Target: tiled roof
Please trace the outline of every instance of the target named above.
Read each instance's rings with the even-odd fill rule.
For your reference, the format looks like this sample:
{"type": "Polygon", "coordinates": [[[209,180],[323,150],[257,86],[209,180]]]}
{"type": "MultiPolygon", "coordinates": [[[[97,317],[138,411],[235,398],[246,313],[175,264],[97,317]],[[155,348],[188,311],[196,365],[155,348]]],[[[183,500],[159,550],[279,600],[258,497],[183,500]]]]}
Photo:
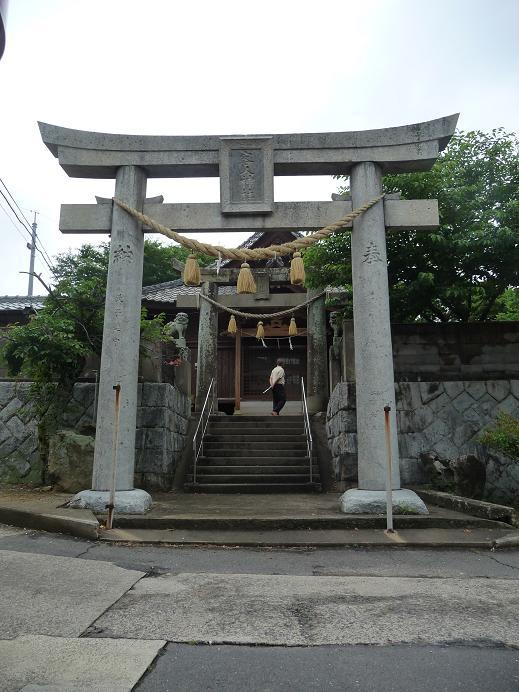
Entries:
{"type": "MultiPolygon", "coordinates": [[[[180,278],[172,281],[153,285],[143,288],[142,293],[142,299],[147,302],[159,302],[172,303],[176,301],[179,296],[190,295],[195,295],[200,293],[201,287],[185,286],[180,278]]],[[[219,294],[236,294],[236,286],[219,286],[219,294]]]]}
{"type": "Polygon", "coordinates": [[[21,311],[27,308],[33,307],[35,309],[40,309],[43,307],[45,296],[0,296],[0,310],[5,311],[21,311]]]}
{"type": "MultiPolygon", "coordinates": [[[[265,233],[265,231],[257,231],[249,237],[242,243],[237,247],[242,248],[250,248],[254,247],[255,243],[260,240],[265,233]]],[[[289,232],[296,238],[301,237],[302,233],[292,231],[294,232],[289,232]]],[[[222,261],[222,267],[233,260],[227,259],[222,261]]]]}

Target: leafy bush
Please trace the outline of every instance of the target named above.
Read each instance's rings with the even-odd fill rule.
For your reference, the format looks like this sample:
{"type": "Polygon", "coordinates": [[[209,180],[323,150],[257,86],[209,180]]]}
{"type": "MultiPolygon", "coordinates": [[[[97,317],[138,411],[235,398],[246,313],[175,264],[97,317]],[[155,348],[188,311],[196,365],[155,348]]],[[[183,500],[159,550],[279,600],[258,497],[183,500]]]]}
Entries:
{"type": "Polygon", "coordinates": [[[487,430],[481,435],[480,440],[483,444],[489,447],[505,454],[514,460],[519,461],[519,419],[515,418],[506,412],[500,412],[494,427],[487,430]]]}

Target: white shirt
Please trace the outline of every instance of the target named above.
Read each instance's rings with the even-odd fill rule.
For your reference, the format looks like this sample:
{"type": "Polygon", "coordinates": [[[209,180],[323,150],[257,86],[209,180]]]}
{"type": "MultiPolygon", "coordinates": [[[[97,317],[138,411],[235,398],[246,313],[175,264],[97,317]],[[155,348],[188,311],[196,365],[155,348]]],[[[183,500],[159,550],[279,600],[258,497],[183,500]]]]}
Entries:
{"type": "Polygon", "coordinates": [[[280,366],[276,366],[272,371],[270,377],[270,385],[273,386],[276,384],[280,384],[285,385],[285,374],[284,369],[280,366]]]}

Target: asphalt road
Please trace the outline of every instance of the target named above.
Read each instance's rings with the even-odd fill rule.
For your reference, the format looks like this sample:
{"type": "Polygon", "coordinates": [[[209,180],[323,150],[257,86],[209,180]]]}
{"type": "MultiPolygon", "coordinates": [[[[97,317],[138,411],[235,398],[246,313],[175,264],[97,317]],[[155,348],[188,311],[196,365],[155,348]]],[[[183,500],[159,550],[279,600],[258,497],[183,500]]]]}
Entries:
{"type": "Polygon", "coordinates": [[[0,527],[0,562],[2,581],[0,600],[0,691],[49,689],[71,692],[89,689],[118,692],[124,690],[226,691],[329,690],[507,692],[519,689],[519,551],[372,549],[263,550],[153,547],[109,545],[64,536],[0,527]]]}

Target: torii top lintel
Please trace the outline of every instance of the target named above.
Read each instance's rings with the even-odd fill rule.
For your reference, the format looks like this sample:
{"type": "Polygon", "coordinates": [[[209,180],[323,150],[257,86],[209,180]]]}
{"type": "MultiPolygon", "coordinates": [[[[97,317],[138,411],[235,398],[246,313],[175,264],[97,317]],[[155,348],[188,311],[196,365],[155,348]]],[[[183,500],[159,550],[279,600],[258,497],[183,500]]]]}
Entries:
{"type": "MultiPolygon", "coordinates": [[[[244,139],[271,140],[274,175],[331,175],[348,174],[355,163],[369,161],[378,163],[384,173],[397,173],[429,170],[434,163],[440,151],[444,149],[454,132],[459,114],[411,125],[363,131],[299,134],[286,134],[239,136],[244,139]]],[[[70,129],[39,122],[39,127],[43,140],[68,175],[72,177],[104,179],[115,178],[117,169],[125,165],[135,165],[144,169],[148,177],[219,177],[220,152],[223,141],[233,138],[215,136],[158,136],[109,134],[70,129]]]]}

